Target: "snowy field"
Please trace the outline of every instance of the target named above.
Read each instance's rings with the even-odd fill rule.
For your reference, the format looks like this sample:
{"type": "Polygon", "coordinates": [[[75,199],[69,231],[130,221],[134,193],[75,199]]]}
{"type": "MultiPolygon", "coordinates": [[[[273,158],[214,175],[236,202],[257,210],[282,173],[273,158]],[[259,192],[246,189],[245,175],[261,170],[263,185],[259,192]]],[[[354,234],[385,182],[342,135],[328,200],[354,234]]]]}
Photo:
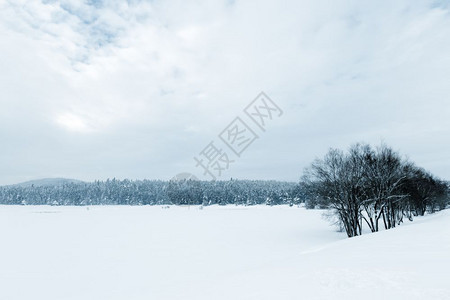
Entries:
{"type": "Polygon", "coordinates": [[[207,207],[201,210],[197,207],[172,207],[165,209],[159,207],[72,207],[0,206],[0,300],[28,299],[62,300],[71,299],[119,300],[130,299],[402,299],[450,299],[450,211],[444,211],[435,215],[419,218],[413,222],[392,230],[350,239],[338,232],[321,217],[322,211],[291,207],[207,207]]]}

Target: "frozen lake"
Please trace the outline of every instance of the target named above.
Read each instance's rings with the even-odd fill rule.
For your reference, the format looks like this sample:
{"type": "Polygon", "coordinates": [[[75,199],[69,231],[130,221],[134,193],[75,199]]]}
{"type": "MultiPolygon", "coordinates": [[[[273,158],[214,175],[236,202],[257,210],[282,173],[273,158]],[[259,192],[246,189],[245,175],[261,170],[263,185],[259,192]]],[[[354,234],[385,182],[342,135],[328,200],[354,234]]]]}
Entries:
{"type": "Polygon", "coordinates": [[[450,215],[448,211],[427,217],[393,230],[350,239],[343,233],[339,233],[321,216],[323,211],[284,206],[268,207],[263,206],[251,207],[177,207],[163,208],[159,206],[130,207],[126,206],[84,207],[11,206],[0,206],[0,299],[59,299],[317,299],[326,299],[337,296],[353,299],[450,299],[450,263],[450,215]]]}

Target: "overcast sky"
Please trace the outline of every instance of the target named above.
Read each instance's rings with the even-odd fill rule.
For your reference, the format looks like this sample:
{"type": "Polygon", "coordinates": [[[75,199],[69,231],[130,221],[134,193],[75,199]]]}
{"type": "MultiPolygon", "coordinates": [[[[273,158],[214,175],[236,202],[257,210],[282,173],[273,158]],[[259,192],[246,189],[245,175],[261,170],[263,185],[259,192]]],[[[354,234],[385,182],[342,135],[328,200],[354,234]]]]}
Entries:
{"type": "Polygon", "coordinates": [[[168,179],[181,172],[189,172],[208,180],[194,160],[211,142],[233,161],[220,178],[271,179],[297,181],[303,170],[314,158],[323,156],[330,147],[346,148],[357,141],[377,145],[384,142],[438,176],[450,180],[450,6],[448,1],[399,0],[395,1],[209,1],[68,1],[0,0],[0,185],[47,177],[64,177],[88,180],[112,178],[149,179],[168,179]],[[259,136],[238,158],[218,136],[238,116],[259,136]],[[274,115],[263,132],[242,111],[262,90],[283,110],[282,116],[274,115]]]}

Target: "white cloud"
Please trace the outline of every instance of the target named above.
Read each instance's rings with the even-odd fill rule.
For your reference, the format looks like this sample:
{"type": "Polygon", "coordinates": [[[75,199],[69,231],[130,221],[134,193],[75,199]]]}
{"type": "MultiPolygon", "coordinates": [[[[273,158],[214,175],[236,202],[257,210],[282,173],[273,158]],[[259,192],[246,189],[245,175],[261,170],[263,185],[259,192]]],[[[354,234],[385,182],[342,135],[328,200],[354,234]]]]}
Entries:
{"type": "Polygon", "coordinates": [[[135,1],[112,1],[91,5],[83,1],[44,1],[0,2],[0,118],[0,135],[8,145],[0,153],[5,162],[5,173],[0,175],[0,183],[8,183],[32,177],[61,175],[86,179],[113,177],[147,178],[168,178],[180,171],[196,172],[192,158],[228,124],[259,91],[264,90],[284,109],[285,114],[232,168],[227,176],[297,180],[304,166],[332,146],[343,147],[361,140],[376,143],[384,140],[440,176],[450,178],[450,159],[443,154],[448,147],[450,103],[445,100],[450,91],[449,84],[450,23],[448,7],[433,1],[383,1],[375,3],[343,0],[330,2],[312,1],[234,1],[135,1]],[[26,160],[27,151],[10,151],[14,148],[25,149],[31,142],[38,156],[53,157],[52,166],[40,170],[40,162],[26,160]]]}

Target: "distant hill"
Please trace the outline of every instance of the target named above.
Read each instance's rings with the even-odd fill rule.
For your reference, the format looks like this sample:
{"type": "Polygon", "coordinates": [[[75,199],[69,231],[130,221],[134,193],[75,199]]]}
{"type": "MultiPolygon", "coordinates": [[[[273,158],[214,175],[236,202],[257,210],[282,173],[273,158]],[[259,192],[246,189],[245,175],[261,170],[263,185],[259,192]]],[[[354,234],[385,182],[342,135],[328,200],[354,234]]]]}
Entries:
{"type": "Polygon", "coordinates": [[[40,186],[61,186],[65,184],[74,183],[83,183],[83,181],[73,179],[59,178],[47,178],[43,179],[33,180],[13,185],[16,186],[23,187],[40,186]]]}

